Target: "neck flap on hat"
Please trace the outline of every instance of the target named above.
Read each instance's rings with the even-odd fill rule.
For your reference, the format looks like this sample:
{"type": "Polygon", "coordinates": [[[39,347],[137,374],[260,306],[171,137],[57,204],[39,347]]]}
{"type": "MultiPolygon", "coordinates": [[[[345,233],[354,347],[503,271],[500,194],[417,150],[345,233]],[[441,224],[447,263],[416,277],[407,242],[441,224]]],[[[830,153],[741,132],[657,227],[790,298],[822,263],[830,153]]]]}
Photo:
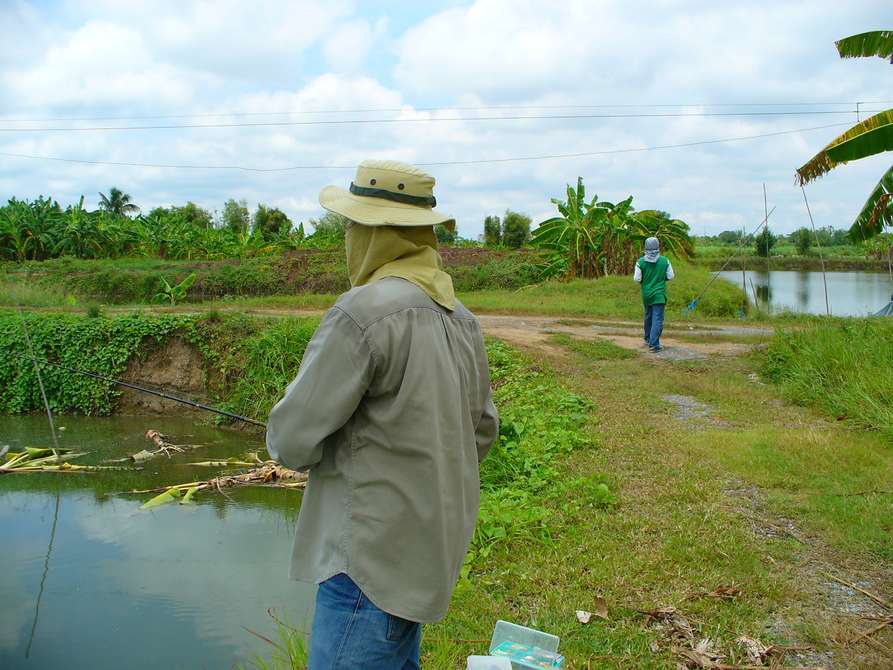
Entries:
{"type": "Polygon", "coordinates": [[[436,248],[436,237],[432,226],[405,227],[383,226],[371,226],[352,224],[347,228],[346,241],[348,269],[351,285],[355,287],[365,285],[386,277],[399,277],[416,284],[436,302],[449,310],[455,309],[456,299],[451,276],[443,271],[441,258],[436,248]]]}

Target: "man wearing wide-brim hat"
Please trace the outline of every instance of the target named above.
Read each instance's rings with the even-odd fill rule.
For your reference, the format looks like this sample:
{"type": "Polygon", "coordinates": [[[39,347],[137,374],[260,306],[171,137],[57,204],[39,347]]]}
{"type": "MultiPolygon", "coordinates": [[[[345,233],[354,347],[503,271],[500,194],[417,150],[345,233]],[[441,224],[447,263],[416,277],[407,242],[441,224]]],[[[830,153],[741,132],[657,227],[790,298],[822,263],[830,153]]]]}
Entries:
{"type": "Polygon", "coordinates": [[[487,359],[479,321],[456,299],[450,276],[443,271],[433,226],[440,223],[454,229],[454,219],[435,211],[434,178],[411,165],[392,161],[363,161],[348,191],[329,185],[320,194],[321,206],[350,219],[345,238],[351,287],[329,311],[308,346],[298,374],[269,416],[266,445],[273,458],[289,467],[310,472],[300,511],[290,571],[291,578],[319,583],[310,647],[309,670],[372,668],[384,670],[418,668],[422,624],[444,618],[475,527],[479,504],[479,465],[498,436],[498,415],[492,400],[487,359]]]}

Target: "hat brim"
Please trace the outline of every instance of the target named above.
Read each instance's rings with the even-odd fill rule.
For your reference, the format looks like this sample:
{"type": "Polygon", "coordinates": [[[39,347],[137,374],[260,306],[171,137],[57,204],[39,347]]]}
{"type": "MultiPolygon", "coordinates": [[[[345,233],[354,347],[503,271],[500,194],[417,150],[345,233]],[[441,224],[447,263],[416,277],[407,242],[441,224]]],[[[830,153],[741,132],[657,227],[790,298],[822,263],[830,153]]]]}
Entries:
{"type": "Polygon", "coordinates": [[[432,209],[415,205],[396,202],[379,198],[356,195],[345,189],[334,186],[326,186],[319,194],[320,205],[327,210],[342,215],[357,223],[369,226],[382,226],[386,225],[406,227],[435,225],[442,224],[454,231],[456,219],[432,209]]]}

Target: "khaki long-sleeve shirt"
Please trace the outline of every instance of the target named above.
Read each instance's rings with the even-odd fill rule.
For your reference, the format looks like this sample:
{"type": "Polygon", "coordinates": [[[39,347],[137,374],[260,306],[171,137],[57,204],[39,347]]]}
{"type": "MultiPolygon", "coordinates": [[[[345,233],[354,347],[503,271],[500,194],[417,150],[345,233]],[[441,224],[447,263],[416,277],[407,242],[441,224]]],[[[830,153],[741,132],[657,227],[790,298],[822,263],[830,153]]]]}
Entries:
{"type": "Polygon", "coordinates": [[[293,469],[309,470],[309,480],[299,514],[290,572],[291,578],[319,583],[342,571],[350,576],[377,607],[413,622],[432,622],[444,617],[475,527],[479,505],[479,465],[498,435],[498,415],[492,400],[487,357],[478,320],[460,303],[452,312],[438,305],[413,283],[397,278],[386,278],[345,293],[327,315],[307,347],[298,375],[269,415],[266,446],[274,459],[293,469]]]}

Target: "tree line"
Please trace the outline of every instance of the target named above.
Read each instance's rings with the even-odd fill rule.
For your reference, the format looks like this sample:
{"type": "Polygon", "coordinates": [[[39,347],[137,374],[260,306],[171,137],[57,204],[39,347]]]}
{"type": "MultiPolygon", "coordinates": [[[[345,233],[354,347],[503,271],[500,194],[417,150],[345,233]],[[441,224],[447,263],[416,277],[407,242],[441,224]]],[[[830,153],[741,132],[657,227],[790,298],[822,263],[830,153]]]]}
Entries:
{"type": "Polygon", "coordinates": [[[296,229],[286,213],[261,203],[251,215],[245,201],[228,200],[219,216],[191,202],[181,206],[157,207],[143,214],[129,195],[114,187],[107,194],[101,194],[98,210],[87,210],[83,195],[77,204],[62,207],[56,200],[42,196],[30,201],[13,198],[0,208],[0,259],[21,261],[42,260],[64,256],[84,258],[114,258],[128,256],[142,256],[172,259],[216,259],[270,254],[303,246],[328,246],[331,242],[329,233],[316,231],[311,235],[305,234],[303,222],[296,229]]]}

